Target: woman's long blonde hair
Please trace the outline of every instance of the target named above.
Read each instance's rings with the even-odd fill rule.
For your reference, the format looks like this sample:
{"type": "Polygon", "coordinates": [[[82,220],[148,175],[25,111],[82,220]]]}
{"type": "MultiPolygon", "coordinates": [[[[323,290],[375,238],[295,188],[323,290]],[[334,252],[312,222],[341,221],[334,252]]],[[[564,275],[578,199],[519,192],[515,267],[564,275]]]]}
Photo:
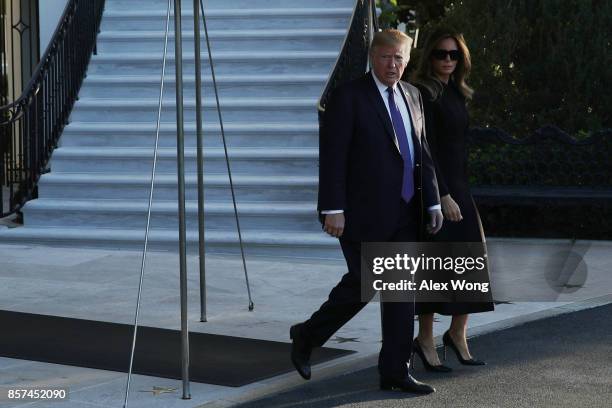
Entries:
{"type": "Polygon", "coordinates": [[[443,90],[443,83],[434,74],[431,62],[431,54],[440,41],[452,37],[455,41],[461,54],[454,72],[451,77],[460,91],[466,98],[470,99],[474,92],[472,88],[467,85],[466,80],[469,75],[471,68],[471,60],[470,53],[465,41],[463,34],[457,32],[447,27],[441,27],[432,32],[428,37],[424,46],[417,69],[414,73],[413,78],[413,82],[421,85],[427,89],[435,101],[443,90]]]}

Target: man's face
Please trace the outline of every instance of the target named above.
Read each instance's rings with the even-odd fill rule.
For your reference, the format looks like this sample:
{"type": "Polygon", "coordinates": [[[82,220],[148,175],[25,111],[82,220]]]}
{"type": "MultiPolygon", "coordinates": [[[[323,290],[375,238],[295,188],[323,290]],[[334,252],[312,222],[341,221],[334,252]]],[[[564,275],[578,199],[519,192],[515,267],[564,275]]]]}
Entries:
{"type": "Polygon", "coordinates": [[[377,78],[386,85],[392,87],[401,79],[405,68],[409,60],[409,56],[404,47],[398,45],[392,46],[381,45],[376,47],[372,51],[372,68],[377,78]]]}

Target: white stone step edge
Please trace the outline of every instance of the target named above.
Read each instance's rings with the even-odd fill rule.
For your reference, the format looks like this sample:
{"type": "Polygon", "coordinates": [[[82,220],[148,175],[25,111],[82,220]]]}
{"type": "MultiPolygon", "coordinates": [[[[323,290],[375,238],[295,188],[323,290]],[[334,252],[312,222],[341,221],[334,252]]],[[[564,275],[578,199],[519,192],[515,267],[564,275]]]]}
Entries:
{"type": "MultiPolygon", "coordinates": [[[[134,159],[147,159],[152,158],[153,152],[153,148],[129,147],[60,147],[54,151],[53,159],[66,159],[86,157],[93,160],[99,158],[134,159]]],[[[308,148],[228,148],[228,154],[230,158],[239,159],[258,159],[262,160],[271,159],[285,159],[289,160],[300,159],[314,159],[318,158],[318,149],[308,148]]],[[[206,148],[204,151],[204,158],[224,158],[225,154],[224,149],[220,148],[206,148]]],[[[158,149],[158,158],[176,158],[176,149],[164,147],[158,149]]],[[[197,155],[197,148],[185,148],[185,158],[195,158],[197,155]]]]}
{"type": "MultiPolygon", "coordinates": [[[[304,60],[310,60],[314,59],[335,61],[338,55],[337,51],[213,51],[213,61],[237,61],[241,62],[248,61],[268,61],[274,65],[278,59],[299,61],[304,60]]],[[[115,53],[107,52],[92,56],[91,62],[102,61],[119,61],[122,63],[126,63],[144,61],[161,61],[161,57],[160,53],[147,52],[145,53],[115,53]]],[[[187,53],[183,55],[183,61],[195,61],[195,56],[191,53],[187,53]]],[[[204,51],[201,52],[202,63],[207,65],[208,57],[208,53],[204,51]]],[[[167,56],[168,61],[174,61],[174,52],[167,56]]]]}
{"type": "MultiPolygon", "coordinates": [[[[269,84],[324,83],[327,79],[329,75],[319,74],[297,74],[293,75],[283,74],[272,75],[260,74],[245,75],[243,74],[225,75],[216,75],[216,81],[219,83],[254,84],[269,84]]],[[[149,74],[139,75],[91,74],[86,79],[85,84],[118,84],[122,85],[143,84],[159,86],[160,80],[160,75],[153,75],[149,74]]],[[[167,73],[163,83],[175,84],[175,75],[172,73],[167,73]]],[[[195,83],[195,75],[184,75],[182,80],[186,83],[195,83]]],[[[212,82],[212,77],[208,74],[203,74],[201,79],[205,82],[212,82]]]]}
{"type": "MultiPolygon", "coordinates": [[[[220,102],[223,107],[229,108],[311,108],[315,111],[318,101],[316,98],[282,97],[227,97],[220,96],[220,102]]],[[[90,109],[101,108],[133,109],[158,107],[159,103],[157,98],[132,98],[122,97],[121,99],[111,98],[81,97],[73,109],[86,108],[90,109]]],[[[171,95],[167,95],[163,103],[163,107],[168,108],[174,108],[176,104],[175,96],[171,95]]],[[[196,102],[195,98],[184,98],[183,103],[184,107],[196,107],[196,102]]],[[[202,101],[202,106],[208,108],[216,108],[216,101],[208,99],[202,101]]]]}
{"type": "MultiPolygon", "coordinates": [[[[0,238],[11,239],[15,241],[27,240],[57,244],[64,242],[99,243],[116,243],[137,244],[144,241],[144,231],[107,228],[82,228],[36,227],[28,228],[20,227],[18,228],[0,230],[0,238]]],[[[338,241],[322,232],[286,231],[246,230],[242,234],[244,243],[255,245],[293,247],[307,247],[311,249],[322,248],[338,248],[338,241]]],[[[224,244],[237,244],[237,231],[211,230],[206,232],[206,239],[207,243],[224,244]]],[[[148,239],[153,242],[170,245],[178,245],[178,231],[159,229],[152,229],[148,239]]],[[[198,230],[187,230],[187,241],[196,242],[198,238],[198,230]]]]}
{"type": "MultiPolygon", "coordinates": [[[[49,184],[81,184],[91,186],[98,184],[129,185],[146,185],[150,184],[150,175],[130,174],[84,173],[56,173],[52,172],[44,175],[41,179],[41,183],[49,184]]],[[[318,176],[294,176],[272,175],[255,175],[233,174],[233,183],[237,186],[256,186],[260,187],[273,186],[287,186],[316,187],[318,184],[318,176]]],[[[206,185],[211,186],[226,186],[229,182],[229,177],[225,174],[205,174],[204,177],[206,185]]],[[[160,174],[156,176],[156,185],[160,186],[163,185],[176,186],[177,182],[177,175],[169,174],[160,174]]],[[[185,174],[185,182],[190,185],[195,185],[197,182],[197,174],[185,174]]]]}
{"type": "MultiPolygon", "coordinates": [[[[224,129],[226,133],[281,133],[318,132],[318,123],[304,122],[256,123],[228,122],[224,124],[224,129]]],[[[119,133],[117,132],[133,133],[144,132],[148,133],[156,131],[156,124],[116,122],[92,122],[72,121],[64,130],[64,134],[70,133],[71,134],[82,132],[119,133]]],[[[176,133],[176,124],[169,122],[160,123],[160,132],[165,132],[176,133]]],[[[203,126],[203,131],[220,133],[220,125],[205,123],[203,126]]],[[[187,121],[184,127],[185,131],[195,132],[196,128],[195,121],[187,121]]]]}
{"type": "MultiPolygon", "coordinates": [[[[206,18],[239,17],[249,17],[253,18],[262,17],[275,17],[279,16],[296,17],[318,16],[325,17],[350,16],[353,10],[352,8],[323,8],[319,7],[307,8],[273,8],[251,9],[247,8],[239,9],[208,9],[205,7],[206,18]]],[[[110,10],[104,12],[104,18],[111,18],[124,17],[161,18],[166,16],[165,10],[110,10]]],[[[181,13],[182,17],[189,16],[193,17],[193,10],[183,8],[181,13]]],[[[171,17],[175,12],[171,9],[171,17]]]]}
{"type": "MultiPolygon", "coordinates": [[[[233,39],[237,40],[246,39],[250,40],[257,39],[272,39],[279,40],[284,39],[307,38],[311,39],[326,38],[343,38],[346,34],[346,30],[342,29],[252,29],[248,30],[208,30],[210,40],[233,39]]],[[[99,33],[97,37],[98,41],[114,40],[128,40],[158,39],[162,45],[165,34],[162,30],[153,31],[149,30],[135,30],[131,31],[123,30],[107,30],[99,33]]],[[[194,36],[193,31],[185,30],[182,35],[183,40],[193,40],[194,36]]],[[[169,38],[174,38],[174,32],[169,32],[169,38]]]]}
{"type": "MultiPolygon", "coordinates": [[[[141,214],[147,210],[149,203],[145,200],[120,200],[116,199],[98,200],[75,200],[39,198],[28,202],[26,206],[26,211],[58,211],[91,213],[100,212],[110,213],[115,212],[125,215],[132,213],[141,214]]],[[[237,209],[239,214],[262,215],[300,215],[304,216],[311,215],[316,216],[316,205],[310,203],[296,202],[237,202],[237,209]]],[[[232,202],[205,201],[205,209],[208,214],[233,214],[234,210],[232,202]]],[[[159,200],[152,203],[152,211],[156,213],[176,213],[178,206],[177,201],[159,200]]],[[[197,212],[198,204],[196,200],[186,200],[186,212],[197,212]]]]}

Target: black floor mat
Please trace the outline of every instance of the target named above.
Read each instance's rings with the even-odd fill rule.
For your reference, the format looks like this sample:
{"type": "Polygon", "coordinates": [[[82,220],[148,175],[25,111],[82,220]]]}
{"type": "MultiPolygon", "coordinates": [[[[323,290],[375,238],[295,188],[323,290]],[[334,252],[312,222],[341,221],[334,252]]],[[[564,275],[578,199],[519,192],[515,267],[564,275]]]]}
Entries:
{"type": "MultiPolygon", "coordinates": [[[[124,372],[128,372],[133,329],[131,325],[8,311],[0,311],[0,356],[14,358],[124,372]]],[[[291,343],[279,342],[192,332],[190,336],[190,380],[197,382],[229,386],[240,386],[288,372],[294,369],[289,359],[291,343]]],[[[135,354],[133,372],[138,374],[177,379],[181,378],[180,331],[141,326],[138,330],[137,345],[135,354]]],[[[328,348],[317,348],[313,354],[311,361],[315,364],[352,353],[352,351],[328,348]]]]}

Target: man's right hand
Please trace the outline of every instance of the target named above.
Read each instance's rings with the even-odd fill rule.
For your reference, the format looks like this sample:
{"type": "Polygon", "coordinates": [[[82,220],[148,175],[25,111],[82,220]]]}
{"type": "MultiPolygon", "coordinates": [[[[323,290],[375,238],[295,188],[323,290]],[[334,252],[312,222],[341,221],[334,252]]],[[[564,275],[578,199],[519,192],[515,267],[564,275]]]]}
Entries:
{"type": "Polygon", "coordinates": [[[342,236],[344,230],[345,222],[345,218],[344,213],[339,213],[335,214],[325,214],[325,221],[323,226],[323,230],[332,236],[338,238],[342,236]]]}

